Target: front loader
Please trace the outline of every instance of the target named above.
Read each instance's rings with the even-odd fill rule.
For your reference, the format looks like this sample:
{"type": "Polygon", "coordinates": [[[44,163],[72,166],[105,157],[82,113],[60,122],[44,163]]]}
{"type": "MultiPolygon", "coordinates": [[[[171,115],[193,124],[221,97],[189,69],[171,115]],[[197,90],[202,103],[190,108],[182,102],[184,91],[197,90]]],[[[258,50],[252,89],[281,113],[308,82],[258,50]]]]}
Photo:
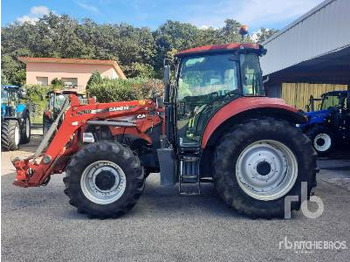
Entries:
{"type": "Polygon", "coordinates": [[[134,206],[144,189],[146,176],[151,172],[160,172],[161,185],[179,185],[180,194],[199,194],[202,182],[213,182],[217,191],[226,203],[240,213],[253,217],[283,217],[285,197],[290,196],[299,196],[299,200],[292,203],[291,209],[300,209],[301,183],[308,183],[307,197],[316,183],[316,154],[309,139],[295,125],[305,123],[307,119],[304,114],[289,106],[281,99],[266,97],[258,58],[267,52],[261,45],[233,43],[225,45],[199,47],[178,53],[173,61],[166,60],[164,70],[165,91],[164,100],[158,96],[153,99],[125,102],[99,103],[91,99],[84,105],[73,93],[66,101],[58,117],[50,128],[34,156],[22,160],[18,159],[12,160],[18,172],[14,185],[25,187],[33,187],[48,184],[51,175],[64,172],[65,192],[79,212],[98,218],[118,217],[124,214],[134,206]],[[173,67],[177,73],[174,80],[170,81],[170,71],[173,67]]]}

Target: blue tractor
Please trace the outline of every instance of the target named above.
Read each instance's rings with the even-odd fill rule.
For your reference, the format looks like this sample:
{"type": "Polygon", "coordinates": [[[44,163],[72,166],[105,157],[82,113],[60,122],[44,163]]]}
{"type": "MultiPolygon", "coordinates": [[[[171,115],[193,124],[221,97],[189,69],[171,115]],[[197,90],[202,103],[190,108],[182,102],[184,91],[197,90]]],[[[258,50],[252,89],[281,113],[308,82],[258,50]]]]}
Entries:
{"type": "Polygon", "coordinates": [[[26,90],[17,86],[6,85],[1,87],[1,144],[2,150],[11,151],[19,149],[19,144],[24,144],[30,142],[31,132],[31,127],[30,116],[28,107],[24,104],[19,103],[20,98],[25,98],[26,94],[26,90]]]}
{"type": "Polygon", "coordinates": [[[309,119],[308,123],[300,126],[305,133],[306,133],[313,143],[313,145],[319,156],[326,156],[334,149],[336,145],[350,143],[350,90],[348,91],[335,91],[324,93],[320,99],[314,99],[311,95],[310,100],[310,104],[306,107],[311,111],[306,113],[309,119]],[[320,101],[318,110],[315,110],[314,101],[320,101]]]}

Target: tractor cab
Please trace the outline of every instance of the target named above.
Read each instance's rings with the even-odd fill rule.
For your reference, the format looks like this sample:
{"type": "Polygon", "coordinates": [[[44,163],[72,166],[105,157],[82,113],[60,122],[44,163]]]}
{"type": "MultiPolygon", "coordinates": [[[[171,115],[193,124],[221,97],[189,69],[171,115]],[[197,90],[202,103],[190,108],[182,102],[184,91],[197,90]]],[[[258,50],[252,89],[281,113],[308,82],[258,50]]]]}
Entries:
{"type": "Polygon", "coordinates": [[[84,103],[85,96],[85,92],[77,92],[76,90],[68,89],[55,89],[50,91],[46,94],[47,104],[46,108],[43,114],[43,133],[46,134],[46,133],[49,129],[51,125],[55,120],[59,114],[66,100],[69,96],[70,95],[76,95],[81,103],[84,103]]]}
{"type": "Polygon", "coordinates": [[[267,51],[260,46],[253,44],[228,44],[230,45],[212,46],[196,48],[184,51],[176,55],[177,61],[177,76],[173,87],[171,100],[175,107],[176,120],[177,120],[175,133],[179,147],[200,147],[202,135],[208,122],[215,113],[226,104],[238,98],[246,96],[265,96],[265,91],[263,87],[262,76],[258,57],[267,51]]]}
{"type": "Polygon", "coordinates": [[[19,101],[20,95],[22,92],[20,94],[20,87],[16,86],[12,86],[6,85],[8,86],[2,86],[1,89],[1,116],[2,118],[7,117],[16,117],[17,106],[19,105],[19,101]]]}
{"type": "Polygon", "coordinates": [[[339,108],[341,109],[348,108],[348,99],[349,99],[347,95],[348,92],[344,91],[334,91],[332,92],[331,92],[323,94],[321,99],[322,101],[320,106],[320,110],[328,110],[334,108],[339,108]]]}
{"type": "MultiPolygon", "coordinates": [[[[165,95],[166,135],[170,143],[170,147],[158,149],[158,155],[160,165],[161,179],[162,184],[174,184],[178,182],[181,194],[200,194],[200,181],[212,178],[212,165],[216,147],[222,136],[235,126],[249,119],[261,116],[268,116],[282,118],[290,117],[289,121],[301,122],[305,121],[305,116],[291,113],[289,107],[281,100],[266,97],[259,60],[260,56],[264,55],[267,51],[261,45],[248,43],[244,44],[238,43],[232,43],[227,45],[207,46],[190,49],[176,54],[174,62],[165,61],[164,79],[166,84],[165,95]],[[176,71],[175,78],[170,84],[170,69],[172,65],[176,71]]],[[[267,170],[272,166],[266,164],[267,170]]],[[[257,161],[263,163],[262,159],[257,161]]]]}

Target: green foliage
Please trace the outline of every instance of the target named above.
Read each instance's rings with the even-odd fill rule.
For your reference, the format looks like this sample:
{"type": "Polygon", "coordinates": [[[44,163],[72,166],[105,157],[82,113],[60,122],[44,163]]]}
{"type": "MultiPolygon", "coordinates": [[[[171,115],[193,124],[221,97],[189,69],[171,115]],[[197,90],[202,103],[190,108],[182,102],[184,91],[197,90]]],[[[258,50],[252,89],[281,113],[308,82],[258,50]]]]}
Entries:
{"type": "Polygon", "coordinates": [[[26,73],[25,69],[18,69],[20,70],[16,71],[12,77],[12,78],[11,82],[16,85],[21,86],[23,86],[25,84],[26,80],[26,73]]]}
{"type": "Polygon", "coordinates": [[[9,82],[6,76],[1,69],[1,85],[5,85],[9,84],[9,82]]]}
{"type": "Polygon", "coordinates": [[[51,82],[52,87],[55,88],[62,88],[64,87],[64,83],[62,79],[54,78],[51,82]]]}
{"type": "Polygon", "coordinates": [[[273,29],[269,29],[262,27],[257,33],[257,41],[255,42],[260,43],[262,43],[274,34],[278,32],[278,30],[273,29]]]}
{"type": "Polygon", "coordinates": [[[85,88],[89,89],[92,85],[94,85],[102,83],[103,80],[101,74],[97,70],[93,72],[87,83],[87,87],[85,88]]]}
{"type": "Polygon", "coordinates": [[[31,117],[32,124],[33,123],[40,124],[42,123],[42,119],[43,113],[47,104],[47,101],[46,96],[47,92],[53,89],[52,87],[47,87],[40,85],[24,85],[27,90],[27,101],[26,101],[29,106],[31,117]]]}
{"type": "Polygon", "coordinates": [[[162,94],[164,88],[163,84],[161,80],[153,79],[142,78],[118,79],[109,79],[105,78],[101,83],[96,84],[92,83],[88,90],[89,97],[96,96],[97,100],[98,101],[103,103],[107,102],[120,101],[125,101],[143,99],[152,98],[152,94],[156,92],[162,94]]]}
{"type": "MultiPolygon", "coordinates": [[[[98,24],[90,19],[79,21],[67,15],[58,15],[52,13],[41,18],[33,24],[29,23],[13,23],[1,28],[2,45],[1,50],[1,68],[5,78],[12,84],[22,84],[25,80],[25,65],[17,60],[17,56],[50,57],[103,59],[112,59],[117,61],[123,69],[127,77],[155,77],[162,78],[163,59],[167,57],[173,57],[177,51],[203,45],[222,44],[242,41],[238,32],[241,25],[238,21],[231,19],[226,19],[223,28],[199,28],[192,24],[169,20],[153,31],[146,27],[136,27],[124,23],[118,24],[98,24]]],[[[274,30],[263,29],[260,33],[258,42],[263,42],[274,30]]],[[[249,37],[243,41],[252,41],[249,37]]]]}
{"type": "Polygon", "coordinates": [[[145,78],[150,78],[154,76],[154,72],[152,66],[150,65],[137,62],[133,62],[128,66],[124,66],[123,68],[123,72],[127,75],[132,78],[138,77],[145,78]]]}

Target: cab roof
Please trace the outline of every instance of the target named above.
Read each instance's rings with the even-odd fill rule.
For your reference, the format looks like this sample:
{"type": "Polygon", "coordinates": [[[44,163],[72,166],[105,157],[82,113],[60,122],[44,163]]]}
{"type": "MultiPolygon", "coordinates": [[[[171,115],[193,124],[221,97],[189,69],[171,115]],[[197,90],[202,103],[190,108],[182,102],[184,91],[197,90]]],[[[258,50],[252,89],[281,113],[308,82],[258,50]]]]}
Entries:
{"type": "Polygon", "coordinates": [[[257,53],[260,55],[264,55],[266,53],[266,49],[264,49],[262,45],[250,43],[228,43],[230,44],[218,45],[210,45],[193,48],[181,51],[174,56],[178,57],[182,57],[194,55],[199,54],[209,54],[214,53],[227,52],[236,50],[240,50],[248,52],[257,53]]]}
{"type": "Polygon", "coordinates": [[[85,92],[84,91],[80,91],[71,89],[53,89],[55,90],[51,90],[46,93],[48,94],[52,94],[50,93],[59,94],[70,94],[85,95],[85,92]]]}
{"type": "Polygon", "coordinates": [[[350,90],[341,90],[337,91],[332,91],[322,94],[325,95],[346,95],[347,93],[350,94],[350,90]]]}

